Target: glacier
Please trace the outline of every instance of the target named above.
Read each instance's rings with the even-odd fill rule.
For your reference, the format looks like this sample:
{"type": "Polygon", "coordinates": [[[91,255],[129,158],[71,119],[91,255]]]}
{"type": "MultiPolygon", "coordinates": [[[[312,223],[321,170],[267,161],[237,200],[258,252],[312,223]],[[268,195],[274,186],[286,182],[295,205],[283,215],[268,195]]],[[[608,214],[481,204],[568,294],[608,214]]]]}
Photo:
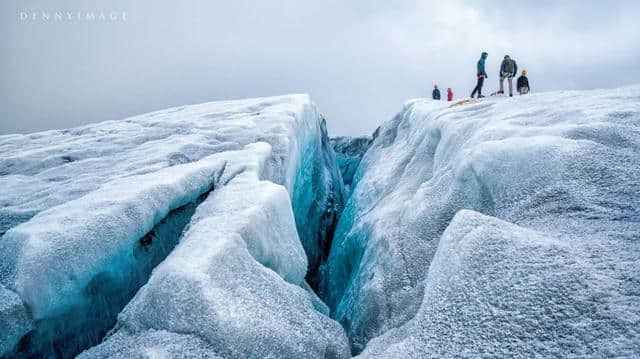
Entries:
{"type": "Polygon", "coordinates": [[[368,136],[353,137],[343,136],[337,136],[330,139],[331,144],[335,152],[337,164],[340,170],[346,195],[348,197],[351,193],[352,188],[356,185],[354,178],[359,167],[360,162],[374,139],[368,136]]]}
{"type": "Polygon", "coordinates": [[[291,95],[190,105],[74,128],[0,137],[0,357],[103,358],[349,358],[498,357],[637,357],[640,353],[640,143],[640,85],[616,89],[541,93],[519,97],[447,102],[418,99],[408,101],[396,116],[380,126],[372,136],[329,138],[324,118],[308,95],[291,95]]]}
{"type": "Polygon", "coordinates": [[[409,100],[400,113],[381,127],[377,137],[362,159],[355,178],[357,184],[344,209],[337,228],[328,262],[328,307],[347,332],[353,352],[363,358],[458,357],[633,357],[640,354],[640,223],[640,86],[617,89],[555,92],[511,98],[491,98],[452,104],[426,100],[409,100]]]}
{"type": "Polygon", "coordinates": [[[4,328],[0,356],[70,357],[107,339],[86,356],[130,355],[129,351],[111,349],[139,341],[142,352],[177,353],[182,345],[205,353],[252,357],[312,355],[343,358],[349,351],[343,328],[328,317],[329,311],[305,280],[310,262],[319,266],[332,233],[327,230],[339,216],[343,200],[342,182],[329,141],[324,121],[307,95],[286,96],[191,105],[70,129],[0,137],[1,230],[0,249],[0,322],[4,328]]]}

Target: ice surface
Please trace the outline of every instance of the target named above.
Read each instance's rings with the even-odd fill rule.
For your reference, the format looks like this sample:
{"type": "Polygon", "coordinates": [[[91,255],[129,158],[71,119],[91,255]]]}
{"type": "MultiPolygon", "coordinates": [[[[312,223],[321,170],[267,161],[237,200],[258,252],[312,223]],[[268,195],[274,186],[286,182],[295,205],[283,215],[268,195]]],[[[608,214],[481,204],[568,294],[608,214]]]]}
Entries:
{"type": "Polygon", "coordinates": [[[370,146],[373,140],[370,136],[354,137],[350,137],[342,136],[331,138],[331,143],[336,154],[336,159],[341,172],[342,177],[345,189],[346,195],[349,196],[352,188],[357,184],[353,182],[360,162],[362,158],[370,146]]]}
{"type": "Polygon", "coordinates": [[[178,333],[193,333],[212,344],[223,357],[265,358],[346,357],[349,352],[346,337],[339,324],[317,311],[312,300],[302,287],[307,266],[302,246],[296,234],[294,219],[288,195],[285,189],[270,182],[259,181],[256,171],[247,166],[244,172],[234,178],[224,187],[212,193],[197,210],[191,225],[181,242],[166,260],[157,267],[152,277],[118,317],[120,325],[135,334],[151,329],[160,329],[178,333]]]}
{"type": "Polygon", "coordinates": [[[602,357],[636,357],[640,349],[637,309],[616,306],[602,286],[598,268],[583,259],[571,242],[527,229],[468,210],[461,210],[454,218],[443,234],[428,273],[422,305],[415,318],[403,326],[371,341],[361,357],[407,358],[412,357],[602,357]]]}
{"type": "MultiPolygon", "coordinates": [[[[362,350],[372,338],[378,337],[366,356],[381,354],[399,357],[478,356],[505,353],[527,356],[565,354],[572,348],[585,355],[639,355],[640,281],[640,196],[640,86],[609,90],[547,93],[514,98],[488,99],[457,106],[423,100],[409,101],[401,113],[381,127],[379,134],[359,165],[357,184],[340,218],[328,263],[330,284],[327,304],[348,332],[354,353],[362,350]],[[494,246],[504,254],[496,257],[479,248],[466,253],[469,263],[446,262],[458,245],[439,250],[440,236],[460,209],[471,209],[499,219],[499,230],[478,229],[488,237],[464,237],[477,246],[494,246]],[[469,323],[471,329],[461,330],[467,319],[489,321],[469,323]],[[521,311],[523,323],[511,323],[521,311]],[[523,248],[529,256],[510,251],[523,248]],[[481,277],[483,265],[488,270],[487,277],[481,277]],[[537,242],[525,245],[523,237],[537,242]],[[499,261],[489,265],[484,258],[499,261]],[[521,329],[530,331],[520,338],[521,329]],[[554,337],[560,343],[548,344],[554,337]]],[[[450,232],[456,234],[464,222],[461,218],[450,232]]]]}
{"type": "MultiPolygon", "coordinates": [[[[49,351],[54,332],[66,336],[75,336],[81,347],[86,341],[74,331],[81,328],[87,342],[92,342],[90,336],[97,336],[113,323],[105,314],[115,315],[135,292],[136,287],[144,283],[144,274],[139,272],[139,268],[151,269],[144,265],[149,260],[142,249],[138,256],[140,240],[171,212],[192,202],[212,187],[224,168],[225,161],[215,158],[206,158],[197,162],[166,168],[153,173],[116,179],[83,196],[39,213],[30,220],[9,230],[0,240],[0,270],[2,283],[19,294],[38,326],[34,339],[30,339],[29,350],[40,349],[49,351]],[[95,333],[85,328],[86,318],[91,318],[88,324],[97,329],[95,333]],[[117,293],[129,293],[120,300],[117,293]]],[[[55,345],[63,345],[66,351],[77,351],[71,340],[66,339],[55,345]]]]}
{"type": "MultiPolygon", "coordinates": [[[[308,263],[304,248],[312,259],[323,245],[317,233],[336,220],[341,201],[341,182],[324,123],[307,95],[287,96],[194,105],[71,129],[24,135],[0,136],[0,186],[9,190],[0,192],[0,229],[7,232],[0,238],[0,283],[16,294],[30,311],[28,320],[10,322],[14,332],[23,335],[32,319],[36,329],[21,339],[19,350],[27,354],[67,357],[95,343],[115,322],[115,316],[149,278],[149,282],[121,316],[123,331],[138,337],[166,323],[166,331],[197,333],[204,352],[231,350],[239,356],[255,356],[284,348],[292,353],[322,352],[340,357],[349,352],[343,329],[324,314],[328,311],[308,289],[304,280],[308,263]],[[200,317],[183,328],[173,324],[177,313],[193,310],[192,304],[207,312],[191,314],[200,317]],[[231,320],[237,316],[251,318],[251,340],[238,334],[231,320]],[[312,237],[299,236],[295,225],[316,229],[312,237]],[[151,276],[151,271],[180,240],[181,244],[151,276]],[[156,307],[155,313],[140,313],[139,303],[156,307]],[[203,283],[207,285],[203,292],[189,292],[203,283]],[[228,311],[237,303],[238,313],[228,311]],[[143,328],[150,320],[154,327],[143,328]],[[171,273],[176,265],[182,269],[171,273]]],[[[200,347],[197,340],[172,337],[165,348],[171,356],[177,343],[200,347]]],[[[165,334],[155,334],[149,344],[159,351],[165,334]]],[[[105,353],[124,353],[112,341],[104,344],[105,353]]],[[[114,338],[126,345],[133,343],[118,331],[114,338]]],[[[3,298],[3,305],[13,305],[14,297],[3,298]]]]}
{"type": "Polygon", "coordinates": [[[11,351],[23,335],[33,329],[33,323],[22,301],[18,295],[11,291],[0,285],[0,355],[11,351]]]}
{"type": "Polygon", "coordinates": [[[130,334],[125,330],[121,330],[109,337],[109,340],[105,344],[82,353],[78,358],[87,358],[138,359],[154,359],[158,358],[167,359],[173,359],[190,358],[197,359],[201,358],[210,359],[222,359],[211,345],[194,335],[188,334],[181,334],[164,331],[150,330],[135,334],[130,334]]]}
{"type": "Polygon", "coordinates": [[[41,319],[49,314],[57,314],[60,307],[66,307],[65,300],[79,298],[92,278],[107,267],[121,266],[113,264],[134,260],[130,251],[140,239],[173,210],[195,200],[200,195],[210,189],[226,164],[219,158],[207,158],[197,162],[168,168],[149,174],[121,178],[107,183],[81,198],[70,201],[40,213],[29,221],[13,228],[4,235],[0,244],[0,254],[4,260],[1,266],[3,283],[17,291],[29,306],[35,319],[41,319]]]}
{"type": "MultiPolygon", "coordinates": [[[[98,188],[103,184],[116,178],[154,172],[162,168],[199,160],[214,153],[241,149],[247,144],[264,141],[274,145],[274,161],[282,161],[296,143],[292,143],[296,136],[305,136],[317,128],[303,121],[296,121],[296,115],[309,100],[308,96],[300,95],[236,101],[222,101],[174,108],[115,121],[110,121],[68,129],[42,132],[25,135],[0,135],[0,186],[3,190],[0,194],[0,234],[31,217],[40,211],[82,196],[98,188]]],[[[277,183],[292,185],[295,168],[282,164],[273,176],[277,183]]],[[[309,107],[307,111],[315,111],[313,107],[309,107]]]]}

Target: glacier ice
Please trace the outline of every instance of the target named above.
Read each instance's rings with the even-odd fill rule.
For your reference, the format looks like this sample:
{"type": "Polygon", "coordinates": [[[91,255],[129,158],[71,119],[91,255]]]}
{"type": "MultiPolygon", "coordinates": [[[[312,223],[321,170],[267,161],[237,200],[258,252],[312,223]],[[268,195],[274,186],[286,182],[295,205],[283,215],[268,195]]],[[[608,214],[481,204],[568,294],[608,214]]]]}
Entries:
{"type": "Polygon", "coordinates": [[[0,354],[10,352],[19,341],[23,335],[33,329],[33,322],[28,313],[27,310],[19,296],[15,293],[7,289],[0,284],[0,354]]]}
{"type": "MultiPolygon", "coordinates": [[[[339,215],[343,188],[323,120],[306,94],[193,105],[71,129],[32,134],[0,136],[0,185],[9,190],[1,192],[0,229],[4,234],[0,239],[0,283],[28,308],[28,320],[10,322],[12,342],[23,336],[12,350],[23,354],[68,357],[96,343],[115,324],[116,328],[104,344],[94,349],[96,353],[123,353],[114,340],[130,346],[130,338],[150,334],[147,344],[156,352],[176,353],[176,345],[201,346],[203,353],[228,349],[220,343],[231,342],[237,356],[257,356],[276,353],[321,353],[342,358],[349,351],[343,329],[326,315],[329,311],[310,290],[305,280],[309,259],[321,252],[317,233],[307,238],[295,228],[301,224],[321,232],[339,215]],[[188,305],[201,305],[201,320],[179,326],[174,315],[194,309],[188,305]],[[236,335],[238,329],[230,321],[233,315],[252,319],[251,338],[236,335]],[[140,303],[156,306],[156,313],[139,312],[140,303]],[[185,329],[192,336],[185,338],[171,331],[185,329]],[[207,283],[200,296],[189,291],[207,283]],[[238,311],[225,316],[233,303],[238,311]],[[176,264],[184,270],[170,274],[176,264]],[[115,315],[122,311],[117,324],[115,315]]],[[[3,295],[3,306],[16,306],[3,295]]]]}
{"type": "Polygon", "coordinates": [[[420,310],[410,322],[371,340],[361,358],[455,357],[632,357],[637,355],[639,350],[637,316],[627,316],[638,309],[614,306],[620,298],[608,298],[597,268],[582,258],[572,242],[561,237],[531,230],[468,210],[460,210],[440,238],[438,249],[429,268],[420,310]]]}
{"type": "MultiPolygon", "coordinates": [[[[228,184],[212,194],[197,210],[189,229],[178,246],[156,270],[149,281],[119,315],[119,325],[136,335],[155,328],[176,333],[193,333],[212,344],[223,357],[263,358],[268,357],[346,357],[349,351],[345,334],[338,324],[316,310],[310,296],[302,287],[307,267],[306,257],[297,236],[289,198],[285,189],[270,182],[258,180],[257,170],[247,170],[232,179],[228,184]]],[[[88,357],[102,353],[104,346],[110,346],[108,341],[84,354],[88,357]]]]}
{"type": "Polygon", "coordinates": [[[621,89],[537,94],[516,98],[494,98],[457,105],[414,99],[370,138],[342,138],[329,140],[324,119],[306,94],[192,105],[71,129],[0,137],[0,356],[96,357],[343,358],[355,354],[365,357],[636,357],[640,352],[640,235],[640,86],[621,89]]]}
{"type": "Polygon", "coordinates": [[[357,183],[339,221],[328,262],[328,303],[333,317],[345,327],[354,353],[360,353],[371,340],[372,347],[364,352],[364,357],[412,357],[512,355],[537,356],[568,354],[572,347],[584,356],[640,354],[638,325],[640,292],[640,191],[640,86],[609,90],[556,92],[509,99],[493,98],[457,106],[425,100],[411,100],[396,117],[384,124],[360,164],[357,183]],[[496,232],[476,230],[483,235],[465,237],[478,246],[494,246],[505,253],[497,258],[479,248],[468,253],[469,263],[453,264],[458,247],[443,248],[441,237],[456,214],[465,208],[491,217],[475,217],[463,212],[452,225],[464,227],[464,221],[493,223],[492,216],[506,229],[496,232]],[[491,279],[481,277],[484,257],[505,261],[491,265],[491,279]],[[511,253],[515,249],[528,251],[529,263],[521,259],[522,253],[511,253]],[[550,282],[537,283],[535,266],[541,266],[539,275],[550,282]],[[466,319],[479,321],[469,323],[471,329],[462,330],[466,319]],[[523,277],[498,279],[514,275],[511,268],[523,277]],[[524,238],[541,243],[524,245],[524,238]],[[476,287],[475,281],[486,284],[488,288],[476,287]],[[547,346],[549,337],[560,342],[547,346]],[[507,322],[522,320],[521,327],[507,322]],[[519,338],[521,330],[533,331],[519,338]],[[521,318],[509,310],[521,311],[521,318]],[[561,331],[574,328],[570,335],[561,331]],[[500,269],[500,263],[513,266],[500,269]]]}
{"type": "Polygon", "coordinates": [[[198,359],[202,358],[211,359],[223,359],[223,357],[219,356],[213,346],[195,335],[191,334],[174,333],[160,330],[150,330],[135,334],[128,333],[125,329],[120,329],[108,338],[110,339],[98,348],[92,349],[82,353],[78,358],[108,358],[115,359],[144,358],[155,358],[178,359],[184,358],[193,359],[198,359]]]}
{"type": "Polygon", "coordinates": [[[357,137],[340,136],[331,138],[331,143],[336,155],[336,160],[341,172],[344,186],[347,197],[350,195],[352,188],[357,184],[354,180],[360,161],[370,146],[373,139],[367,136],[357,137]]]}
{"type": "Polygon", "coordinates": [[[113,324],[113,318],[144,281],[152,268],[146,265],[163,246],[154,244],[152,251],[142,247],[139,241],[153,229],[159,234],[167,231],[159,223],[164,219],[174,222],[176,217],[167,217],[171,212],[188,205],[210,189],[225,163],[222,159],[206,158],[199,162],[165,168],[154,173],[120,178],[107,183],[86,195],[41,212],[30,220],[9,230],[0,240],[0,253],[3,259],[0,269],[2,283],[20,295],[37,325],[35,330],[28,339],[29,350],[37,353],[48,352],[53,347],[63,352],[73,352],[94,341],[113,324]],[[92,318],[88,324],[86,318],[92,318]]]}
{"type": "Polygon", "coordinates": [[[326,122],[322,118],[319,128],[299,132],[307,136],[299,140],[304,146],[292,188],[292,199],[297,229],[309,262],[309,268],[307,279],[311,287],[323,296],[325,265],[332,242],[334,231],[344,205],[346,195],[338,164],[326,130],[326,122]],[[303,181],[306,185],[294,185],[303,181]]]}

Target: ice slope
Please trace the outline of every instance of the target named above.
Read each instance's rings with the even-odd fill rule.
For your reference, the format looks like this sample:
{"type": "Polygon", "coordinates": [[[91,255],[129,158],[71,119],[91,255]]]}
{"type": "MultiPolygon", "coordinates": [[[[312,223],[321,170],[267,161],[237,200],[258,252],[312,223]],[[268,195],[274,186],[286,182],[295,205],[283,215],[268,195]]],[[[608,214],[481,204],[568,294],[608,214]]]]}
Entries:
{"type": "Polygon", "coordinates": [[[445,103],[423,100],[408,101],[402,112],[383,126],[361,163],[355,179],[357,183],[339,222],[328,262],[330,286],[327,301],[333,317],[344,325],[355,354],[366,348],[362,357],[386,357],[581,356],[640,356],[640,190],[640,85],[621,89],[575,92],[558,92],[511,98],[488,99],[452,107],[445,103]]]}
{"type": "MultiPolygon", "coordinates": [[[[323,121],[307,95],[288,96],[193,105],[66,130],[0,137],[0,204],[0,223],[4,234],[0,239],[0,324],[9,326],[9,340],[0,347],[0,355],[12,350],[31,355],[68,357],[96,343],[115,324],[115,317],[148,279],[150,284],[135,299],[156,302],[155,321],[172,324],[176,311],[219,310],[221,301],[231,293],[225,287],[233,284],[233,301],[242,312],[212,312],[192,313],[208,320],[216,335],[207,332],[194,321],[192,329],[173,334],[174,325],[148,334],[150,339],[139,342],[161,351],[165,335],[167,353],[173,353],[180,342],[192,347],[206,342],[205,353],[235,334],[229,320],[239,315],[254,318],[251,341],[237,341],[231,349],[238,357],[272,353],[265,343],[278,343],[283,353],[309,350],[345,353],[346,342],[341,327],[324,316],[328,311],[306,288],[307,258],[303,249],[308,249],[310,259],[322,251],[319,234],[341,206],[342,186],[323,121]],[[152,286],[176,264],[184,270],[169,274],[178,279],[190,265],[190,277],[167,286],[152,286]],[[301,333],[308,335],[303,349],[291,340],[301,333]],[[262,296],[266,277],[273,288],[272,296],[262,296]],[[194,283],[207,283],[205,292],[191,293],[194,283]],[[163,303],[166,288],[174,291],[173,301],[163,303]],[[313,232],[313,236],[298,235],[297,226],[313,232]],[[169,259],[151,275],[151,270],[171,252],[169,259]],[[199,308],[189,307],[189,300],[203,305],[199,308]],[[242,267],[247,275],[233,278],[242,267]],[[188,331],[196,337],[181,337],[188,331]],[[219,214],[236,213],[238,218],[219,214]],[[266,308],[280,308],[266,314],[266,308]],[[172,250],[179,241],[185,245],[172,250]]],[[[122,338],[123,347],[131,346],[129,327],[110,338],[122,338]]],[[[103,353],[126,353],[109,343],[103,353]]]]}

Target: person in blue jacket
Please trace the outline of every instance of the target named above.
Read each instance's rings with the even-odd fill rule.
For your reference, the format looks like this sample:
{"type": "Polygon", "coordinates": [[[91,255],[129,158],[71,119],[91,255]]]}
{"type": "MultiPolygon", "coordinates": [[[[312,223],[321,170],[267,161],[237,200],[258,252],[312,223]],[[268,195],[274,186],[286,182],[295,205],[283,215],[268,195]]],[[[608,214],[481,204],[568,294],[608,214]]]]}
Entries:
{"type": "Polygon", "coordinates": [[[477,64],[477,84],[472,93],[470,98],[473,98],[477,91],[479,99],[484,97],[481,93],[482,87],[485,79],[488,77],[485,70],[485,61],[488,56],[488,52],[482,52],[481,56],[477,64]]]}
{"type": "Polygon", "coordinates": [[[441,98],[440,92],[437,85],[434,85],[434,89],[432,93],[432,96],[433,100],[440,100],[441,98]]]}

